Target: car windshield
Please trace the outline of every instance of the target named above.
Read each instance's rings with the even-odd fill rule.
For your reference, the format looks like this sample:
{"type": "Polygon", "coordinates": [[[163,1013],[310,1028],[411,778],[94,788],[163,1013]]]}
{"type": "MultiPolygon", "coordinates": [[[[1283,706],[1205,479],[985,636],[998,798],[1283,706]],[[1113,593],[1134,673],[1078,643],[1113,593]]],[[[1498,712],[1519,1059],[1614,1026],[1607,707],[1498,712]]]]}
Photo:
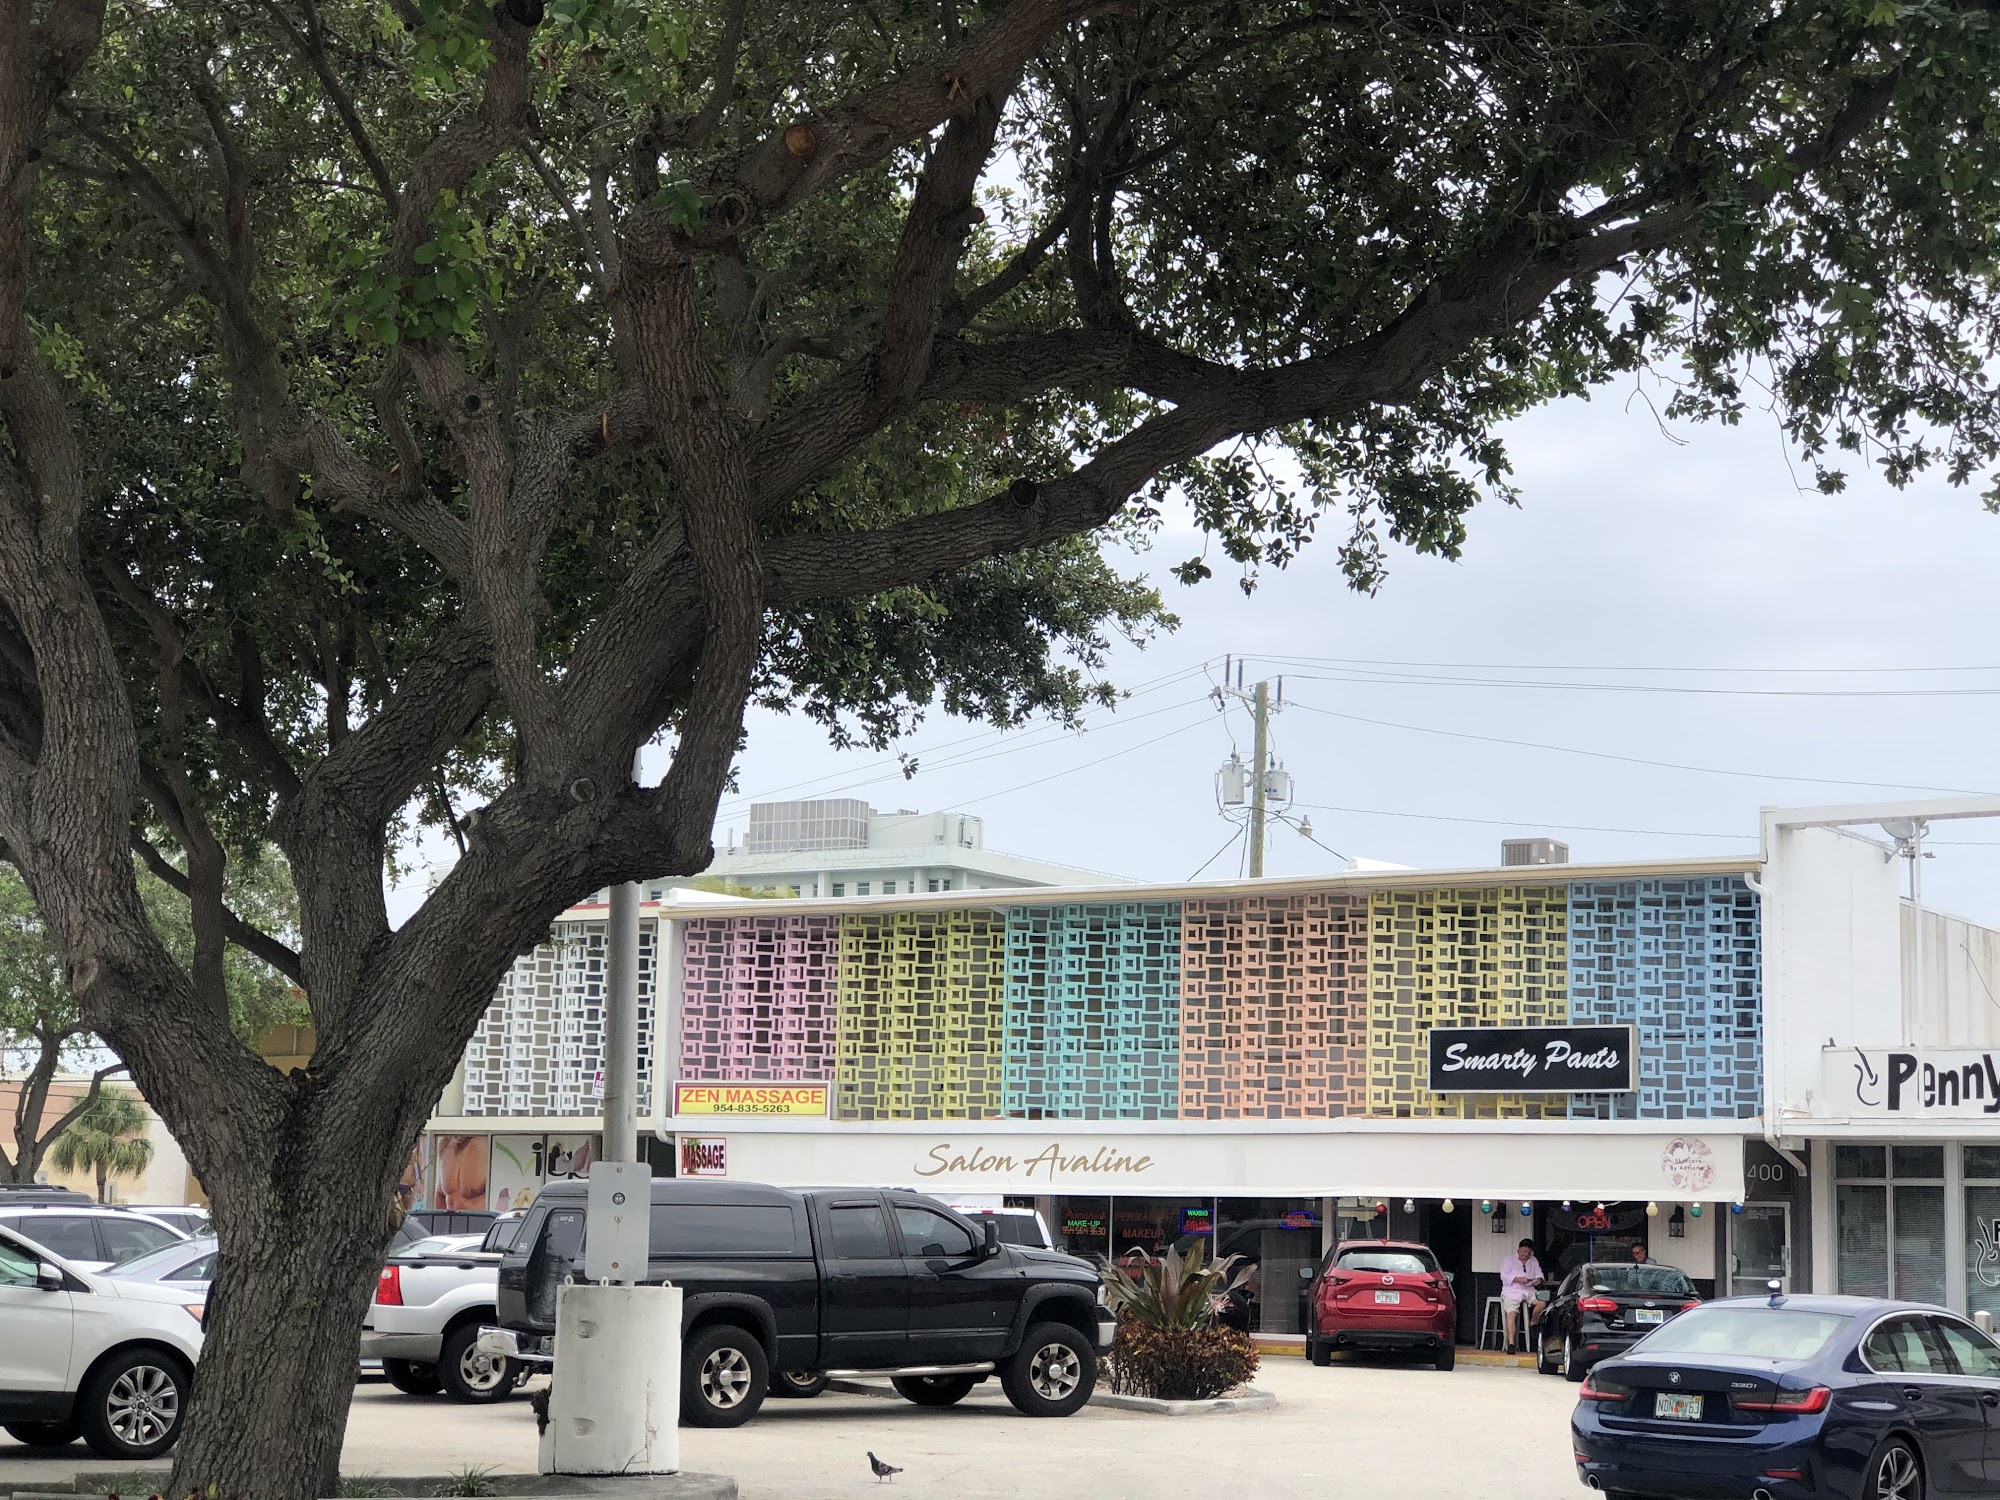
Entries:
{"type": "Polygon", "coordinates": [[[200,1260],[213,1253],[217,1242],[211,1238],[188,1242],[177,1242],[118,1266],[115,1271],[119,1276],[132,1279],[164,1279],[180,1267],[200,1260]]]}
{"type": "Polygon", "coordinates": [[[1634,1352],[1675,1355],[1728,1355],[1779,1360],[1803,1361],[1816,1357],[1848,1320],[1845,1314],[1760,1306],[1710,1305],[1683,1313],[1640,1341],[1634,1352]]]}
{"type": "Polygon", "coordinates": [[[1339,1255],[1336,1264],[1337,1269],[1362,1272],[1413,1274],[1429,1274],[1436,1270],[1436,1262],[1427,1251],[1398,1249],[1347,1250],[1339,1255]]]}
{"type": "Polygon", "coordinates": [[[1603,1289],[1611,1292],[1641,1295],[1694,1297],[1696,1292],[1684,1273],[1674,1267],[1613,1263],[1588,1267],[1584,1275],[1584,1285],[1591,1289],[1603,1289]]]}

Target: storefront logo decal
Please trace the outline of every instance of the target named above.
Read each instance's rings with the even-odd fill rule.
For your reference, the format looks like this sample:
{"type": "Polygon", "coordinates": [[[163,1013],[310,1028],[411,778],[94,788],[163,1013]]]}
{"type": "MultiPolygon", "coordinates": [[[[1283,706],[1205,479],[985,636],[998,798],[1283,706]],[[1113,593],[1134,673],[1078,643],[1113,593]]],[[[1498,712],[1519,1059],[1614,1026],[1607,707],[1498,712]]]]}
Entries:
{"type": "Polygon", "coordinates": [[[1663,1150],[1661,1164],[1671,1184],[1679,1190],[1692,1193],[1706,1191],[1715,1180],[1715,1167],[1711,1148],[1700,1139],[1674,1138],[1663,1150]]]}
{"type": "Polygon", "coordinates": [[[1976,1231],[1973,1243],[1973,1274],[1982,1286],[2000,1289],[2000,1220],[1982,1219],[1976,1221],[1976,1231]]]}
{"type": "Polygon", "coordinates": [[[1000,1176],[1049,1181],[1060,1175],[1093,1176],[1143,1175],[1155,1164],[1151,1155],[1130,1155],[1110,1147],[1099,1147],[1089,1153],[1065,1152],[1059,1143],[1051,1143],[1034,1154],[1023,1157],[976,1148],[957,1152],[949,1142],[930,1147],[925,1157],[913,1170],[920,1177],[933,1177],[947,1173],[977,1176],[1000,1176]]]}

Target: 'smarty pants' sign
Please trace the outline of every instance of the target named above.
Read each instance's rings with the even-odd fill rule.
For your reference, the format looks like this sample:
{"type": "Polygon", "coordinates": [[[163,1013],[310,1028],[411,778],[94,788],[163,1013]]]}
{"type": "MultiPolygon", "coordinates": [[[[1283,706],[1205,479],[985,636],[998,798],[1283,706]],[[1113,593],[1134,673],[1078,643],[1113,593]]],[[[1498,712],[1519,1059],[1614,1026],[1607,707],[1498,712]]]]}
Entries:
{"type": "Polygon", "coordinates": [[[1828,1048],[1823,1052],[1824,1113],[1872,1118],[1962,1118],[2000,1117],[2000,1052],[1965,1049],[1828,1048]]]}
{"type": "Polygon", "coordinates": [[[1427,1087],[1434,1092],[1629,1092],[1635,1088],[1636,1029],[1629,1025],[1533,1027],[1433,1028],[1427,1035],[1427,1087]]]}

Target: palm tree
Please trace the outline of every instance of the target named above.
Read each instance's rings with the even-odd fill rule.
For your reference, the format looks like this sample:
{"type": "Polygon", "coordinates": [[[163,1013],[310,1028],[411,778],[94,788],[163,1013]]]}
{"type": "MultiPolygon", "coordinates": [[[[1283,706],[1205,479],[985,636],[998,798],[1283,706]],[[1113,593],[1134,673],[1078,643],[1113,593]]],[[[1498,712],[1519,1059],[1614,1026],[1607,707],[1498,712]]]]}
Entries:
{"type": "Polygon", "coordinates": [[[95,1103],[72,1123],[51,1149],[47,1160],[55,1169],[66,1173],[87,1170],[94,1171],[98,1202],[105,1202],[108,1176],[136,1176],[145,1172],[153,1159],[153,1146],[145,1134],[148,1116],[136,1097],[127,1091],[106,1089],[95,1103]]]}

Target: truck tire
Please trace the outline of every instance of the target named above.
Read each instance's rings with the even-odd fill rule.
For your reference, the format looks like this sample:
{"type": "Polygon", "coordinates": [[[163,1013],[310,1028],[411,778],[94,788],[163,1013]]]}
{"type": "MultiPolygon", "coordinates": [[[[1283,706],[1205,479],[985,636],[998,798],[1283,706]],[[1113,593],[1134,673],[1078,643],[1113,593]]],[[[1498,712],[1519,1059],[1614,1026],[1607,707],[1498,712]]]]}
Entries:
{"type": "Polygon", "coordinates": [[[1035,1417],[1065,1417],[1084,1407],[1094,1389],[1097,1372],[1095,1349],[1085,1335],[1065,1324],[1050,1322],[1032,1325],[1018,1350],[1002,1367],[1002,1386],[1011,1404],[1022,1414],[1035,1417]]]}
{"type": "Polygon", "coordinates": [[[919,1406],[941,1408],[955,1404],[966,1396],[977,1382],[977,1377],[969,1374],[947,1375],[894,1377],[890,1383],[901,1396],[919,1406]]]}
{"type": "Polygon", "coordinates": [[[475,1323],[463,1323],[447,1331],[444,1337],[435,1374],[447,1398],[463,1404],[490,1404],[509,1397],[518,1382],[518,1374],[507,1358],[488,1355],[478,1349],[479,1326],[475,1323]]]}
{"type": "Polygon", "coordinates": [[[25,1422],[6,1424],[3,1430],[26,1446],[48,1449],[70,1446],[81,1436],[81,1425],[73,1418],[63,1422],[25,1422]]]}
{"type": "Polygon", "coordinates": [[[442,1384],[436,1366],[399,1359],[383,1359],[381,1362],[385,1379],[400,1392],[415,1396],[435,1395],[441,1390],[442,1384]]]}
{"type": "Polygon", "coordinates": [[[1306,1341],[1307,1356],[1311,1364],[1317,1367],[1326,1367],[1331,1365],[1331,1348],[1329,1343],[1309,1334],[1306,1341]]]}
{"type": "Polygon", "coordinates": [[[694,1427],[725,1428],[742,1425],[758,1412],[769,1388],[768,1359],[757,1336],[739,1327],[723,1324],[702,1329],[689,1338],[684,1349],[681,1400],[683,1424],[694,1427]]]}
{"type": "Polygon", "coordinates": [[[769,1395],[783,1399],[810,1399],[823,1393],[830,1385],[830,1377],[823,1372],[806,1370],[773,1371],[770,1380],[769,1395]]]}
{"type": "Polygon", "coordinates": [[[190,1375],[177,1357],[159,1349],[141,1347],[115,1355],[98,1368],[80,1394],[77,1415],[82,1434],[92,1451],[106,1459],[151,1459],[169,1450],[176,1440],[186,1412],[190,1375]]]}

